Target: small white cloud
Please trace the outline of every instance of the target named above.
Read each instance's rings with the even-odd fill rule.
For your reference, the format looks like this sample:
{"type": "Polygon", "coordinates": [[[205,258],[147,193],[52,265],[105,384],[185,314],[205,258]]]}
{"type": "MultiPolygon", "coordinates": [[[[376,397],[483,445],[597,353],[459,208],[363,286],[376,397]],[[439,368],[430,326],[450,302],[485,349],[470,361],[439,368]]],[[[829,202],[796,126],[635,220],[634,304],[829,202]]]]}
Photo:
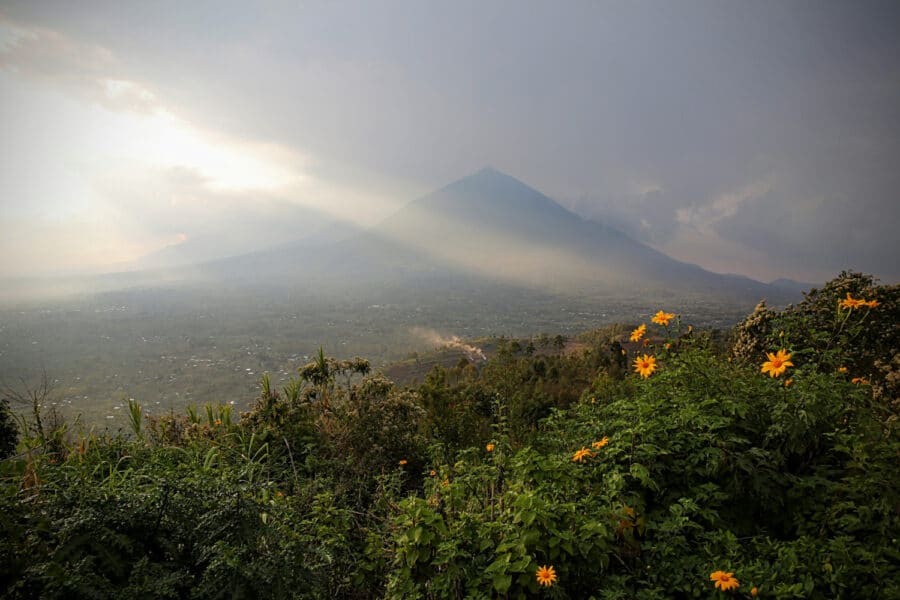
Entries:
{"type": "Polygon", "coordinates": [[[772,191],[774,182],[773,177],[766,177],[731,192],[718,195],[709,203],[678,208],[675,213],[677,222],[683,226],[694,229],[708,236],[712,234],[717,223],[736,214],[743,203],[764,197],[772,191]]]}
{"type": "Polygon", "coordinates": [[[633,194],[640,196],[645,196],[656,193],[662,193],[663,189],[662,185],[658,183],[650,181],[641,181],[634,184],[633,189],[633,194]]]}

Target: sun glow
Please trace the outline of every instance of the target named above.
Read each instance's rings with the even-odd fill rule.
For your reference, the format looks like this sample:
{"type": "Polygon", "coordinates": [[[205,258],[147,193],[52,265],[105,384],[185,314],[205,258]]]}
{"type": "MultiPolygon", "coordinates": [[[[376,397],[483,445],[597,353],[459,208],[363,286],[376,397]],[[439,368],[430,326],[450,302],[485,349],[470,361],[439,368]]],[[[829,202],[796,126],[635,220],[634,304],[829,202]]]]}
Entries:
{"type": "Polygon", "coordinates": [[[200,176],[208,187],[216,191],[277,190],[302,182],[303,159],[291,150],[273,144],[257,143],[234,139],[220,134],[204,131],[156,104],[153,93],[129,81],[107,79],[105,93],[110,102],[126,105],[133,110],[117,113],[107,113],[102,133],[99,137],[104,140],[111,160],[125,160],[152,167],[188,169],[200,176]]]}

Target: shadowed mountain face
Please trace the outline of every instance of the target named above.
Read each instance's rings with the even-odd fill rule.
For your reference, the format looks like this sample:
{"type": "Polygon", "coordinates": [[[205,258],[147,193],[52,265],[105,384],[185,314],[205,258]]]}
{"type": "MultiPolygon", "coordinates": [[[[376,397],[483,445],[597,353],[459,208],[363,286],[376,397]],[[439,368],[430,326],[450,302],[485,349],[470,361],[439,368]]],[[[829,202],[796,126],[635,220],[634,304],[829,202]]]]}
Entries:
{"type": "MultiPolygon", "coordinates": [[[[145,264],[156,268],[107,275],[70,283],[98,291],[165,286],[199,286],[218,294],[246,289],[315,294],[320,299],[354,297],[363,298],[414,296],[420,298],[465,294],[467,301],[477,302],[479,294],[496,297],[516,292],[543,300],[555,297],[601,298],[636,302],[677,299],[750,308],[763,297],[775,305],[792,301],[801,296],[795,286],[764,284],[741,276],[713,274],[695,265],[678,262],[611,227],[585,220],[518,180],[488,167],[412,202],[366,232],[318,218],[305,218],[296,229],[304,238],[252,253],[205,261],[209,254],[229,249],[228,243],[207,239],[175,247],[148,258],[145,264]]],[[[269,239],[263,232],[256,237],[269,239]]]]}
{"type": "Polygon", "coordinates": [[[399,240],[420,252],[469,271],[529,286],[562,290],[574,287],[643,286],[663,279],[679,279],[672,269],[684,271],[687,266],[672,261],[662,254],[629,238],[617,230],[584,220],[520,181],[491,169],[484,169],[412,203],[374,229],[372,233],[388,239],[399,240]]]}
{"type": "Polygon", "coordinates": [[[319,246],[297,245],[211,263],[207,267],[221,276],[288,286],[315,285],[324,289],[363,289],[373,286],[447,287],[465,281],[465,287],[496,284],[556,295],[597,294],[628,299],[643,295],[699,297],[708,296],[745,305],[765,298],[776,303],[793,299],[794,292],[739,276],[714,274],[694,265],[678,262],[613,228],[583,219],[516,179],[488,167],[413,202],[371,229],[339,243],[319,246]]]}

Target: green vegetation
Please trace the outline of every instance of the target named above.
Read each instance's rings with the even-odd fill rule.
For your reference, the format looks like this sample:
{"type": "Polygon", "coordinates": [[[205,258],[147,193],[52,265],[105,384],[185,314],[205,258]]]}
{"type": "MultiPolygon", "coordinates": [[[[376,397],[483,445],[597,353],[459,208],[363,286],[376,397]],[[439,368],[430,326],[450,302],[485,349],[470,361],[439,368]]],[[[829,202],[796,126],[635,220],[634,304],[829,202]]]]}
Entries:
{"type": "MultiPolygon", "coordinates": [[[[321,345],[334,355],[367,357],[374,368],[383,368],[415,351],[426,353],[439,343],[416,333],[426,327],[447,336],[457,335],[469,339],[501,336],[525,336],[546,330],[571,336],[598,325],[626,321],[651,310],[664,299],[586,295],[553,296],[504,285],[485,286],[462,279],[440,286],[350,290],[339,293],[314,286],[288,290],[262,285],[252,290],[211,285],[207,287],[140,288],[14,308],[0,306],[0,385],[38,380],[43,369],[51,376],[54,393],[51,400],[69,420],[80,415],[83,422],[114,430],[128,430],[127,403],[130,397],[140,402],[146,414],[182,412],[191,404],[228,402],[245,411],[254,403],[259,376],[267,371],[277,388],[286,384],[298,365],[311,359],[321,345]]],[[[679,303],[679,308],[696,326],[730,327],[754,307],[701,298],[679,303]]]]}
{"type": "Polygon", "coordinates": [[[278,390],[264,375],[254,408],[237,418],[228,404],[212,404],[180,414],[146,415],[135,401],[128,406],[131,435],[98,434],[75,425],[22,429],[16,456],[0,462],[0,586],[9,598],[529,598],[900,598],[900,496],[897,374],[900,346],[900,287],[877,286],[870,277],[846,273],[782,312],[761,307],[734,329],[730,341],[694,329],[676,317],[639,328],[610,327],[543,346],[531,340],[500,340],[493,358],[478,365],[465,360],[450,368],[435,366],[416,387],[400,388],[360,360],[338,361],[321,352],[278,390]]]}

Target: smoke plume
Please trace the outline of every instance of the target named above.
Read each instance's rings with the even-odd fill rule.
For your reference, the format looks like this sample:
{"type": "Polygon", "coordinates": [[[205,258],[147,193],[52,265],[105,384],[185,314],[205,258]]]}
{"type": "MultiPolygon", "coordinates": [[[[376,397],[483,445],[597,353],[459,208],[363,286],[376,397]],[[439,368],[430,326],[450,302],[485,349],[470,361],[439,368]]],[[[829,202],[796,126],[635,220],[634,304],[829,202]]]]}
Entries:
{"type": "Polygon", "coordinates": [[[482,361],[483,362],[487,360],[485,354],[479,347],[466,343],[457,336],[445,336],[433,329],[421,327],[414,327],[412,330],[413,335],[420,338],[437,347],[443,347],[456,348],[463,351],[470,362],[482,361]]]}

